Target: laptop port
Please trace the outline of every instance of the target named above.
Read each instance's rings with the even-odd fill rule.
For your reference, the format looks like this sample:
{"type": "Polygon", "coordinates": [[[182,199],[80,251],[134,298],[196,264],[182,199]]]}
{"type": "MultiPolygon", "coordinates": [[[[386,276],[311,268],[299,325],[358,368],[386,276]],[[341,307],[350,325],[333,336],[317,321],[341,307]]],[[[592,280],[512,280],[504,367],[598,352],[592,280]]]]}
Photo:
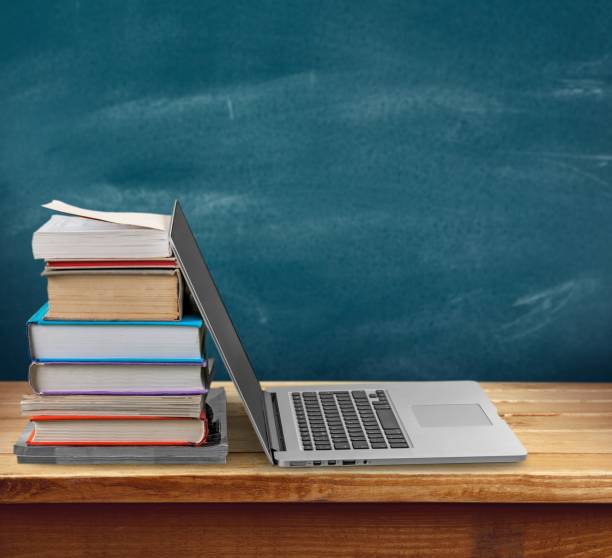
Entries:
{"type": "Polygon", "coordinates": [[[313,465],[315,466],[319,466],[321,465],[321,461],[313,461],[313,465]]]}
{"type": "Polygon", "coordinates": [[[336,465],[336,460],[328,460],[327,463],[329,465],[336,465]]]}
{"type": "Polygon", "coordinates": [[[356,463],[356,461],[354,460],[343,460],[342,463],[344,465],[355,465],[356,463]]]}

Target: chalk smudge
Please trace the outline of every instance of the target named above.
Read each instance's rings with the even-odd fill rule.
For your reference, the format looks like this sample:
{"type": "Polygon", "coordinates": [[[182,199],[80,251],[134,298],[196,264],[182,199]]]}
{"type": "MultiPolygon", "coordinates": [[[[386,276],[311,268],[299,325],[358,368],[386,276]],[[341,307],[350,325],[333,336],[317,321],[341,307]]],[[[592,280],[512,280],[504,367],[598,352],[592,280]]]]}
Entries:
{"type": "Polygon", "coordinates": [[[553,287],[525,295],[516,299],[512,306],[523,312],[520,316],[502,325],[500,329],[500,337],[507,341],[523,338],[531,335],[541,330],[547,326],[572,302],[577,302],[587,296],[591,295],[599,286],[599,281],[591,278],[586,278],[567,281],[553,287]]]}

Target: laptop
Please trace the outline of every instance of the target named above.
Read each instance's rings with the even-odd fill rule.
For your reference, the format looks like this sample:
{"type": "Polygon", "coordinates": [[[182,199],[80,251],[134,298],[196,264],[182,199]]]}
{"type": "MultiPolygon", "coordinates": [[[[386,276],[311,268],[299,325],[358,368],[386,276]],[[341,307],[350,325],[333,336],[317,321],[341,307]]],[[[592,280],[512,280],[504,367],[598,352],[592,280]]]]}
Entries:
{"type": "Polygon", "coordinates": [[[261,445],[270,463],[285,467],[335,466],[501,462],[521,461],[528,453],[499,414],[477,382],[469,381],[411,382],[382,382],[341,385],[315,385],[282,387],[263,389],[234,327],[179,202],[175,201],[170,230],[171,245],[196,305],[243,402],[261,445]]]}

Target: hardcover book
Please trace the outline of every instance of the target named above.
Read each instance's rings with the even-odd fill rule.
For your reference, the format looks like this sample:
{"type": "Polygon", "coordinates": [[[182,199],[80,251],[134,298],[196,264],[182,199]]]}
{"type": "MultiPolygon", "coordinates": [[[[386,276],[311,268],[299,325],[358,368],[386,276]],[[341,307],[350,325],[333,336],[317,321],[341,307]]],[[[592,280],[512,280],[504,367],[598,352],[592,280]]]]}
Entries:
{"type": "Polygon", "coordinates": [[[161,395],[184,394],[198,395],[206,393],[210,383],[214,367],[214,358],[191,363],[155,362],[94,362],[90,363],[76,362],[32,362],[29,369],[29,382],[35,394],[54,395],[161,395]]]}
{"type": "Polygon", "coordinates": [[[47,320],[48,304],[44,304],[27,322],[29,343],[32,360],[63,362],[85,361],[92,362],[124,361],[143,362],[187,362],[202,363],[204,331],[202,318],[194,316],[185,316],[179,321],[129,321],[47,320]]]}
{"type": "Polygon", "coordinates": [[[42,275],[47,278],[47,286],[49,310],[46,317],[50,320],[80,320],[107,321],[120,320],[159,321],[178,320],[182,317],[183,295],[183,283],[179,269],[144,269],[140,268],[102,269],[68,269],[46,268],[42,275]]]}

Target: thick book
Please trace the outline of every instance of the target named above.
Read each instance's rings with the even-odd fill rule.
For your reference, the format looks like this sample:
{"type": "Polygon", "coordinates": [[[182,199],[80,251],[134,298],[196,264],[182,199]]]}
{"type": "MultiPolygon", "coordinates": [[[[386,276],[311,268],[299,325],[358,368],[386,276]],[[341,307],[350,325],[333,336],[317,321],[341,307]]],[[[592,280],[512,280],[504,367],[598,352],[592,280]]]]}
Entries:
{"type": "Polygon", "coordinates": [[[43,464],[205,464],[226,463],[228,450],[226,397],[223,388],[212,388],[207,396],[205,407],[208,427],[208,435],[205,444],[198,446],[105,446],[27,445],[26,440],[31,436],[32,424],[28,422],[19,438],[14,445],[14,450],[18,463],[43,464]]]}
{"type": "Polygon", "coordinates": [[[47,267],[43,273],[47,280],[48,300],[49,308],[46,318],[52,320],[92,320],[96,321],[133,320],[152,321],[177,320],[182,317],[183,297],[183,284],[179,269],[60,269],[47,267]]]}
{"type": "Polygon", "coordinates": [[[195,395],[52,395],[28,394],[23,396],[21,403],[21,414],[25,416],[77,416],[85,414],[92,416],[145,416],[149,415],[188,418],[199,418],[206,398],[205,394],[195,395]]]}
{"type": "Polygon", "coordinates": [[[26,443],[30,445],[113,445],[117,446],[150,445],[200,445],[205,443],[207,435],[207,422],[205,412],[198,419],[147,415],[138,416],[130,415],[97,416],[93,415],[37,415],[29,417],[33,426],[32,432],[26,443]]]}
{"type": "Polygon", "coordinates": [[[115,223],[82,217],[61,215],[52,215],[49,220],[34,233],[32,240],[32,249],[34,258],[47,260],[138,259],[163,258],[171,256],[168,231],[126,224],[115,223]]]}
{"type": "Polygon", "coordinates": [[[54,395],[170,395],[174,394],[193,395],[200,395],[207,392],[214,368],[214,358],[192,363],[152,362],[46,362],[36,361],[31,363],[28,376],[30,385],[35,394],[54,395]]]}
{"type": "Polygon", "coordinates": [[[204,331],[202,318],[194,316],[185,316],[179,321],[95,321],[47,320],[48,304],[44,304],[27,322],[29,344],[32,360],[63,362],[83,361],[92,362],[124,361],[149,362],[202,362],[204,331]]]}

